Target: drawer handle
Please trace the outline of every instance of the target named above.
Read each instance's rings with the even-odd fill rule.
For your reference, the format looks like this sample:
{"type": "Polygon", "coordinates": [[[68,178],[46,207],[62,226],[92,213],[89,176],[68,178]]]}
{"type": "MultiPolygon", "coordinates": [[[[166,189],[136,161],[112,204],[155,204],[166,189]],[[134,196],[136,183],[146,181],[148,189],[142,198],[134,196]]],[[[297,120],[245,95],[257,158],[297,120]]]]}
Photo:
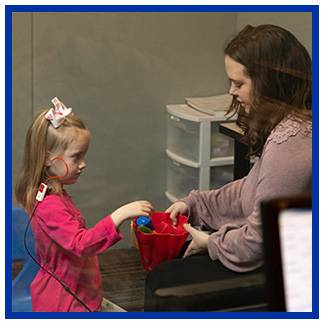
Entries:
{"type": "Polygon", "coordinates": [[[170,119],[176,121],[176,122],[180,122],[180,118],[176,117],[172,115],[170,115],[170,119]]]}
{"type": "Polygon", "coordinates": [[[181,165],[179,162],[172,160],[172,162],[175,166],[180,167],[181,165]]]}

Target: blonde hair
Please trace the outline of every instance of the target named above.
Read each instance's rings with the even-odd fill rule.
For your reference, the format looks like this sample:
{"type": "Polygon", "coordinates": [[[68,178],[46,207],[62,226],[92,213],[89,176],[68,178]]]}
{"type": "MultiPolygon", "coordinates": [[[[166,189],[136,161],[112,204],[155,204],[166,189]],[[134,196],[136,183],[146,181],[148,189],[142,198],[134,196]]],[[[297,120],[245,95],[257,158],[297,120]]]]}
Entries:
{"type": "MultiPolygon", "coordinates": [[[[37,114],[26,135],[23,163],[15,188],[15,193],[17,201],[24,208],[27,213],[30,213],[34,207],[36,194],[41,183],[46,181],[49,175],[46,165],[50,152],[59,154],[63,153],[78,135],[78,130],[88,130],[85,125],[79,117],[72,113],[66,117],[62,125],[55,129],[45,117],[48,109],[46,109],[37,114]]],[[[55,193],[62,194],[62,187],[58,181],[52,181],[48,184],[50,192],[55,193]]]]}

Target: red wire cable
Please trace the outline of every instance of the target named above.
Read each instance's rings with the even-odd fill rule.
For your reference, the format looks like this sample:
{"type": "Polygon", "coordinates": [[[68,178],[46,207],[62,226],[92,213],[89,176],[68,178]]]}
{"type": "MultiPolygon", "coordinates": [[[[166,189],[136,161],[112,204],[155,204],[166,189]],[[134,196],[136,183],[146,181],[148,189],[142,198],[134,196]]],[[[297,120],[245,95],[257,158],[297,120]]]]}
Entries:
{"type": "Polygon", "coordinates": [[[69,171],[68,165],[64,159],[62,157],[58,156],[54,158],[50,160],[52,161],[59,160],[63,162],[66,168],[66,171],[64,175],[62,176],[57,175],[55,176],[49,176],[45,181],[46,184],[49,180],[58,179],[62,179],[66,177],[68,175],[69,171]]]}

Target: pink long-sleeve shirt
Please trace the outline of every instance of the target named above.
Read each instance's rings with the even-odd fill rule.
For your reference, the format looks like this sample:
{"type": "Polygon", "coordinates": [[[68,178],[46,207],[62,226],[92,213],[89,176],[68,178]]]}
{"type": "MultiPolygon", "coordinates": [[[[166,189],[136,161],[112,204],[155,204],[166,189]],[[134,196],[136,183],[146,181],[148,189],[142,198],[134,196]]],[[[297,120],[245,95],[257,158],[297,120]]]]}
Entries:
{"type": "Polygon", "coordinates": [[[204,226],[214,231],[208,238],[208,251],[211,259],[215,260],[219,259],[229,269],[240,272],[249,271],[262,265],[262,228],[260,210],[260,203],[267,199],[299,194],[311,191],[312,175],[312,122],[303,123],[292,117],[287,117],[270,134],[264,146],[262,154],[257,160],[247,176],[239,180],[230,183],[219,189],[207,191],[193,191],[182,200],[189,206],[189,222],[194,225],[204,226]]]}
{"type": "MultiPolygon", "coordinates": [[[[38,261],[48,270],[53,273],[93,311],[100,311],[102,298],[101,285],[101,277],[97,255],[103,252],[122,238],[115,226],[110,216],[106,216],[92,228],[86,228],[85,221],[79,210],[75,206],[70,196],[65,193],[61,196],[54,194],[47,195],[37,207],[31,223],[36,243],[36,252],[38,261]]],[[[50,275],[41,268],[31,284],[32,310],[42,312],[83,312],[87,310],[74,298],[50,275]]]]}

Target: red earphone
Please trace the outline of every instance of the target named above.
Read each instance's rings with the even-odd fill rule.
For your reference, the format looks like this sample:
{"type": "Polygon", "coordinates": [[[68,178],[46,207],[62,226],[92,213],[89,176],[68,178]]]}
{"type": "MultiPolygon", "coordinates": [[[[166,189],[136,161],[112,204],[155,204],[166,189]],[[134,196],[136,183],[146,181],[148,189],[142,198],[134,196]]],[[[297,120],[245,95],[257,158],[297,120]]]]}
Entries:
{"type": "Polygon", "coordinates": [[[52,158],[51,161],[58,160],[62,161],[64,163],[66,170],[65,174],[63,175],[50,176],[45,180],[46,181],[41,183],[38,191],[36,196],[36,200],[40,202],[41,201],[44,199],[46,192],[48,187],[46,183],[50,180],[57,179],[61,179],[65,178],[68,174],[69,173],[69,169],[67,164],[63,158],[59,156],[52,158]]]}

